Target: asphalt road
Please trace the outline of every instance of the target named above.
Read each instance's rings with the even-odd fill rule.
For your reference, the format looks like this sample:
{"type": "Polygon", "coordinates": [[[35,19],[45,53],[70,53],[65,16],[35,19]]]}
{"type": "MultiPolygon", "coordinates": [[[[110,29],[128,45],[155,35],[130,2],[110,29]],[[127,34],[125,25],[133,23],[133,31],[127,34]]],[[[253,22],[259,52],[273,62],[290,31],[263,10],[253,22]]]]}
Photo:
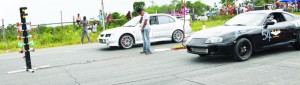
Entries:
{"type": "MultiPolygon", "coordinates": [[[[250,60],[243,62],[236,62],[228,56],[221,56],[199,57],[198,55],[188,54],[185,50],[169,51],[155,52],[150,55],[144,55],[139,53],[143,47],[137,46],[131,49],[124,50],[116,48],[101,47],[96,44],[87,44],[85,45],[77,45],[53,48],[43,49],[38,50],[32,54],[32,64],[35,66],[41,66],[48,65],[52,66],[49,68],[37,70],[34,73],[24,72],[12,74],[8,74],[6,72],[24,69],[25,64],[23,58],[22,59],[23,54],[13,53],[4,54],[0,55],[0,85],[112,85],[110,84],[119,85],[300,85],[300,51],[296,51],[289,47],[277,48],[261,52],[255,53],[250,60]]],[[[167,42],[161,42],[163,43],[158,43],[152,46],[153,49],[161,49],[170,48],[175,45],[181,45],[167,42]]]]}

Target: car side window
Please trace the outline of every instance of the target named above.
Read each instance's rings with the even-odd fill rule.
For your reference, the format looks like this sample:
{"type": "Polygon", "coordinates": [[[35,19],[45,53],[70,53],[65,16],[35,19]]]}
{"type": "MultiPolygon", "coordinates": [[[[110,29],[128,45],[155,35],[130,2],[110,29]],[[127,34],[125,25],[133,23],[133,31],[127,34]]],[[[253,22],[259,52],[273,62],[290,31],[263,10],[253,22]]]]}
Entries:
{"type": "Polygon", "coordinates": [[[288,14],[284,14],[286,13],[283,14],[287,22],[288,21],[293,21],[294,19],[294,17],[288,14]]]}
{"type": "Polygon", "coordinates": [[[166,24],[171,23],[170,20],[171,19],[167,16],[158,16],[159,25],[160,24],[166,24]]]}
{"type": "Polygon", "coordinates": [[[155,16],[151,16],[150,19],[150,25],[157,25],[158,24],[157,17],[155,16]]]}

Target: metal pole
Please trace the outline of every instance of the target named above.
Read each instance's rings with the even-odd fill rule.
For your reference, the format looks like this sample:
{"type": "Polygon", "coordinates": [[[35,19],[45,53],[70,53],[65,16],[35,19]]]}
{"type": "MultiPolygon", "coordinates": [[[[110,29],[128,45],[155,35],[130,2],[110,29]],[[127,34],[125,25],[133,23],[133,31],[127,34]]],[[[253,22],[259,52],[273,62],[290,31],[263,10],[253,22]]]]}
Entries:
{"type": "Polygon", "coordinates": [[[60,11],[61,17],[61,24],[63,31],[64,29],[63,24],[62,11],[63,10],[60,11]]]}
{"type": "Polygon", "coordinates": [[[102,8],[102,14],[103,20],[102,24],[103,28],[103,31],[105,31],[105,22],[104,9],[104,5],[103,0],[101,0],[102,8]]]}
{"type": "Polygon", "coordinates": [[[52,35],[56,34],[54,32],[54,27],[52,27],[52,35]]]}
{"type": "Polygon", "coordinates": [[[40,39],[40,26],[39,24],[37,28],[38,32],[38,39],[40,39]]]}
{"type": "Polygon", "coordinates": [[[185,4],[186,6],[185,1],[186,0],[182,0],[184,1],[183,3],[184,9],[183,7],[184,11],[184,18],[183,31],[183,35],[182,44],[184,47],[184,42],[185,34],[185,30],[186,16],[186,8],[185,4]]]}
{"type": "Polygon", "coordinates": [[[6,37],[4,24],[4,19],[2,19],[2,25],[3,37],[3,42],[6,42],[6,37]]]}
{"type": "Polygon", "coordinates": [[[73,31],[75,32],[77,30],[75,22],[75,17],[73,15],[73,22],[74,30],[73,31]]]}

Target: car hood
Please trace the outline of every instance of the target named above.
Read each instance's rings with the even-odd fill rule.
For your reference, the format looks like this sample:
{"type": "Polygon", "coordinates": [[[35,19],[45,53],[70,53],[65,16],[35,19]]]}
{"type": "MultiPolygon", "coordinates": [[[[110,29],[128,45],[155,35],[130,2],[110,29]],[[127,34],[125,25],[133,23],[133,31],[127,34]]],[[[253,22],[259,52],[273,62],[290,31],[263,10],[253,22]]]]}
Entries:
{"type": "Polygon", "coordinates": [[[256,26],[217,26],[219,27],[208,28],[210,29],[203,30],[196,32],[193,36],[193,38],[205,38],[216,37],[220,37],[229,33],[238,33],[242,34],[249,31],[250,30],[257,29],[260,27],[256,26]]]}

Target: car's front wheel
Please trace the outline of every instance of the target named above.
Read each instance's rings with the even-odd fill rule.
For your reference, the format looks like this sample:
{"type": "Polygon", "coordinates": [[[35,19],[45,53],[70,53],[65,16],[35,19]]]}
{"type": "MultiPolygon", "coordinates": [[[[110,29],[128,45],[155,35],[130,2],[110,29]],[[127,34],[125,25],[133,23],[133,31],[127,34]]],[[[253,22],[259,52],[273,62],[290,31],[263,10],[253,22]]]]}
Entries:
{"type": "Polygon", "coordinates": [[[124,34],[124,36],[123,34],[119,40],[119,44],[121,48],[128,49],[132,47],[134,43],[134,39],[131,35],[127,34],[124,34]]]}
{"type": "Polygon", "coordinates": [[[249,59],[251,57],[253,49],[251,42],[246,38],[242,38],[238,40],[234,47],[234,50],[233,55],[234,59],[238,60],[239,61],[245,61],[249,59]]]}
{"type": "Polygon", "coordinates": [[[172,41],[176,43],[178,43],[182,41],[184,37],[184,33],[180,30],[175,30],[172,35],[172,41]]]}
{"type": "Polygon", "coordinates": [[[296,40],[292,45],[294,49],[299,50],[300,50],[300,32],[298,32],[296,39],[296,40]]]}

